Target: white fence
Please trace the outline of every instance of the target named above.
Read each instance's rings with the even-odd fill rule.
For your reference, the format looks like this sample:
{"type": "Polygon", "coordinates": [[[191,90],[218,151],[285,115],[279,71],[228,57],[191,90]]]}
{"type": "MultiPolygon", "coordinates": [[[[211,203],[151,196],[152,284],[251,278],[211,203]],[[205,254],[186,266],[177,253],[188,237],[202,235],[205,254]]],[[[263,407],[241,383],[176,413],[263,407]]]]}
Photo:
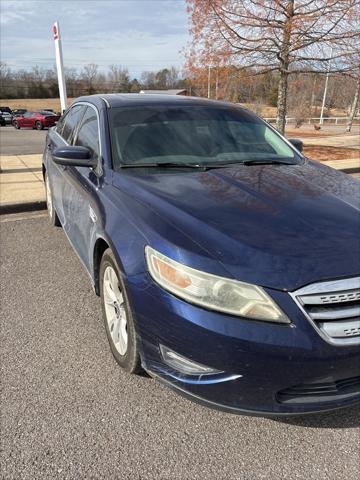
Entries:
{"type": "MultiPolygon", "coordinates": [[[[330,125],[346,125],[348,122],[348,117],[323,117],[323,124],[330,125]]],[[[312,117],[303,119],[302,124],[320,124],[320,117],[312,117]]],[[[294,117],[286,117],[286,124],[295,124],[298,119],[294,117]]],[[[272,123],[276,123],[276,118],[264,118],[267,122],[272,123]]],[[[353,124],[360,124],[360,116],[356,116],[354,119],[353,124]]]]}

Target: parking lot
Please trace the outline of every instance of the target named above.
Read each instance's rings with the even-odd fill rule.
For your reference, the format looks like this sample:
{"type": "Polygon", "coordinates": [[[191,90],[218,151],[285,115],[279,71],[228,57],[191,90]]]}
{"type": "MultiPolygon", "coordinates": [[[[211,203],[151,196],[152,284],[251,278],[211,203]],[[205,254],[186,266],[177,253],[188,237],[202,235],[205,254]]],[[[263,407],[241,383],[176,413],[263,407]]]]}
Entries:
{"type": "Polygon", "coordinates": [[[356,408],[309,417],[277,420],[233,415],[211,410],[188,401],[147,376],[129,376],[118,367],[110,352],[101,317],[99,300],[93,293],[88,277],[69,244],[61,228],[51,228],[48,224],[46,214],[42,212],[1,216],[1,304],[2,312],[1,335],[1,409],[2,479],[103,478],[142,479],[295,479],[356,479],[359,472],[359,412],[356,408]]]}
{"type": "Polygon", "coordinates": [[[40,131],[29,129],[16,130],[12,125],[8,125],[8,126],[0,128],[0,155],[14,155],[37,154],[42,153],[44,149],[45,141],[47,130],[40,130],[40,131]]]}

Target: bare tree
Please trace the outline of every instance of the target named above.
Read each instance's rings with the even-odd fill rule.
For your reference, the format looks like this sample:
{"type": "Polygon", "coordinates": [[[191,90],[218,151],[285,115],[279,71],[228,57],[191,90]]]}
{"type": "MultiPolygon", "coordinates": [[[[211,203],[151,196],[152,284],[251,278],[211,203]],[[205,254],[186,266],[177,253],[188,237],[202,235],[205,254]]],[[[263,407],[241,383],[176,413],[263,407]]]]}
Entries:
{"type": "Polygon", "coordinates": [[[169,68],[165,68],[160,70],[156,72],[152,71],[146,71],[142,72],[141,79],[143,84],[145,88],[152,89],[159,89],[180,88],[184,88],[184,82],[181,76],[181,72],[176,67],[172,66],[169,68]]]}
{"type": "Polygon", "coordinates": [[[147,89],[153,89],[157,88],[156,76],[156,72],[150,71],[143,71],[141,74],[141,82],[143,86],[147,89]]]}
{"type": "Polygon", "coordinates": [[[110,65],[109,68],[108,78],[110,83],[111,91],[127,92],[130,87],[130,81],[129,72],[127,68],[119,65],[110,65]]]}
{"type": "Polygon", "coordinates": [[[81,73],[82,78],[85,80],[87,87],[87,93],[89,94],[93,94],[96,90],[95,86],[98,75],[98,65],[93,63],[87,65],[85,65],[81,73]]]}
{"type": "Polygon", "coordinates": [[[360,74],[359,74],[356,85],[354,98],[353,101],[350,112],[349,119],[347,126],[347,131],[350,132],[352,127],[353,122],[356,112],[359,108],[359,104],[360,84],[360,74]]]}
{"type": "Polygon", "coordinates": [[[5,82],[9,79],[11,75],[11,71],[9,67],[6,63],[2,62],[0,62],[0,83],[5,82]]]}
{"type": "Polygon", "coordinates": [[[277,124],[278,130],[283,133],[285,128],[287,104],[288,78],[290,74],[308,71],[312,72],[317,71],[324,72],[331,59],[331,71],[346,71],[350,68],[347,59],[353,58],[359,51],[359,0],[187,0],[191,21],[192,43],[188,58],[188,66],[194,66],[224,63],[236,64],[239,68],[250,69],[252,74],[259,74],[272,71],[278,71],[277,124]]]}
{"type": "Polygon", "coordinates": [[[7,97],[11,98],[16,92],[16,88],[14,76],[12,74],[11,70],[6,63],[2,62],[0,62],[0,86],[2,94],[2,96],[7,95],[7,97]]]}

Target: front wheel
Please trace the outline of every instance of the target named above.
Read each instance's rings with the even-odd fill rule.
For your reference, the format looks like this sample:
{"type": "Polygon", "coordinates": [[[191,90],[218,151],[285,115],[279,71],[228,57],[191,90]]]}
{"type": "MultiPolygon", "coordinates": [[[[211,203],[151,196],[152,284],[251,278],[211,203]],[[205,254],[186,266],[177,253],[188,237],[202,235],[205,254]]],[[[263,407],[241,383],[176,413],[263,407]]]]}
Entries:
{"type": "Polygon", "coordinates": [[[16,129],[20,129],[20,127],[17,121],[15,121],[14,124],[13,124],[16,129]]]}
{"type": "Polygon", "coordinates": [[[61,226],[61,224],[53,204],[53,200],[49,178],[47,173],[45,173],[45,185],[46,201],[49,219],[51,225],[54,226],[61,226]]]}
{"type": "Polygon", "coordinates": [[[125,285],[113,254],[111,250],[107,249],[104,253],[101,261],[100,270],[100,292],[104,322],[107,335],[111,350],[118,364],[125,370],[130,373],[141,373],[141,366],[138,341],[133,318],[125,285]]]}
{"type": "Polygon", "coordinates": [[[36,121],[35,126],[36,130],[42,130],[43,128],[43,126],[41,122],[40,121],[36,121]]]}

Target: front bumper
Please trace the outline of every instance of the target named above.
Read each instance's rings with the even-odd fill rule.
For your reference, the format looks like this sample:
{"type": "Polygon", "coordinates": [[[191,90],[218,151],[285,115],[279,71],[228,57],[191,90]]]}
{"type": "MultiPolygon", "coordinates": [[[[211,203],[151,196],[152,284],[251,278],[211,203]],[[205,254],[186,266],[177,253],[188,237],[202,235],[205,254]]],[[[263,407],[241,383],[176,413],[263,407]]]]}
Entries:
{"type": "Polygon", "coordinates": [[[195,400],[210,406],[236,413],[267,415],[284,415],[312,413],[340,408],[360,402],[360,347],[355,345],[344,347],[331,345],[324,341],[305,317],[288,293],[267,290],[292,321],[291,325],[282,325],[243,319],[206,310],[190,304],[165,291],[157,285],[146,274],[129,279],[129,289],[142,348],[142,360],[144,368],[153,376],[195,400]],[[159,343],[194,361],[223,372],[217,375],[187,376],[173,370],[164,362],[160,352],[159,343]],[[323,394],[324,384],[328,390],[323,394]]]}

